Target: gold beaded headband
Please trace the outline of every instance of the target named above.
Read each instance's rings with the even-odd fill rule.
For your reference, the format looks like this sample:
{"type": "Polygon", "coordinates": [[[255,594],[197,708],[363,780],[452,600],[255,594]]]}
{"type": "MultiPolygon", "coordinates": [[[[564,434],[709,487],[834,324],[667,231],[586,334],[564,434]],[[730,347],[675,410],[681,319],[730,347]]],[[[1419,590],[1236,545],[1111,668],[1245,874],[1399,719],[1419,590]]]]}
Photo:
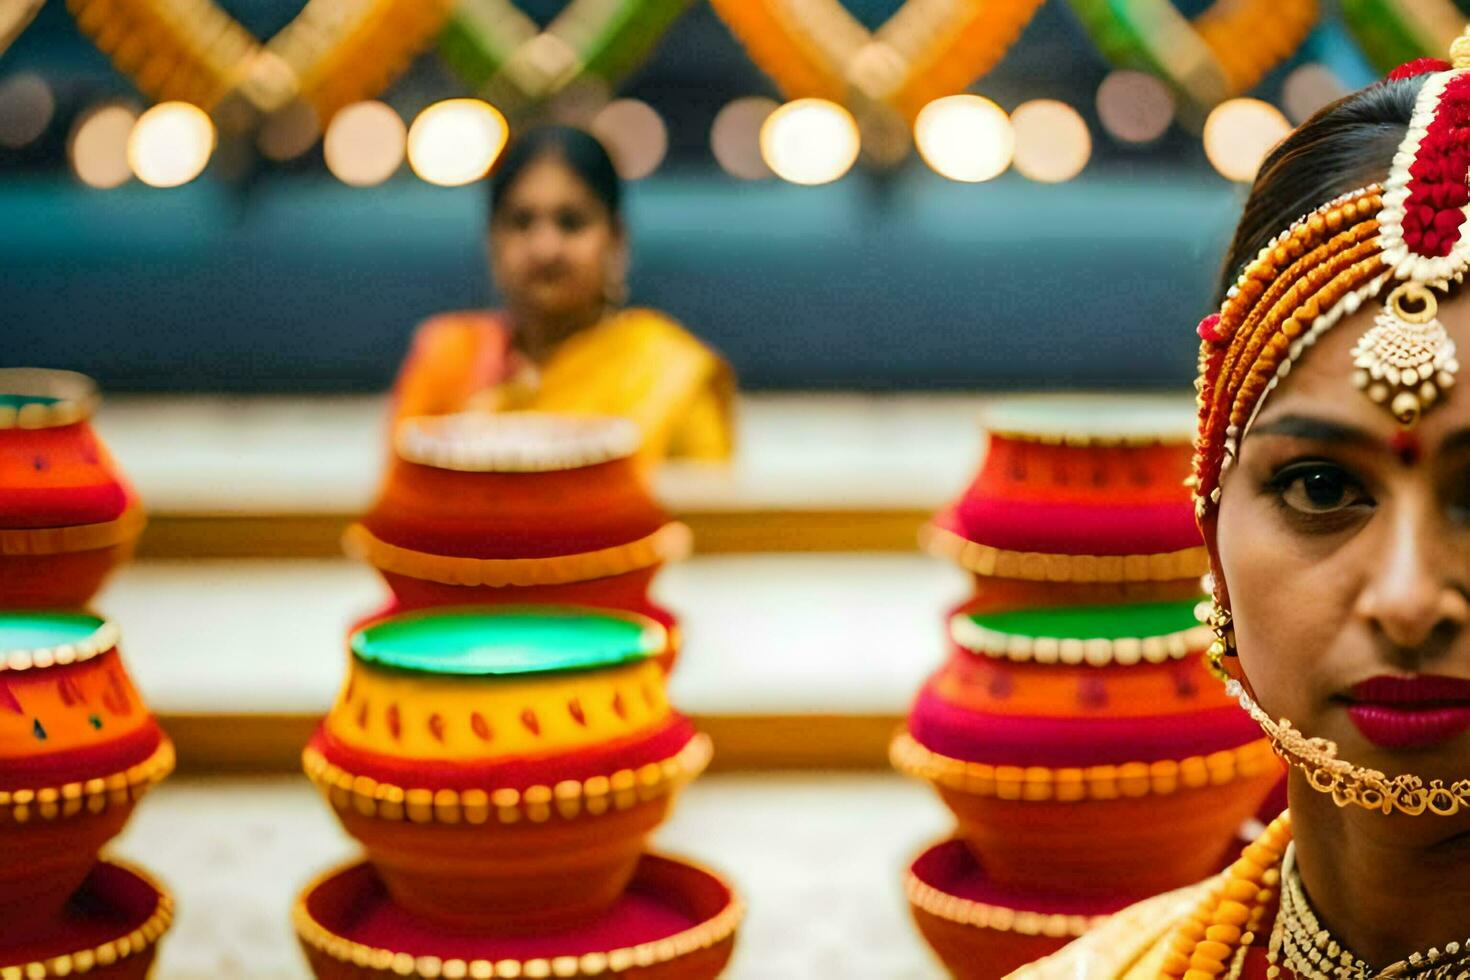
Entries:
{"type": "Polygon", "coordinates": [[[1199,425],[1193,478],[1197,516],[1204,522],[1219,501],[1222,481],[1266,398],[1307,349],[1336,324],[1395,283],[1375,321],[1353,349],[1354,384],[1408,428],[1442,399],[1459,370],[1454,342],[1437,318],[1439,295],[1463,281],[1470,264],[1470,71],[1469,31],[1453,46],[1454,63],[1426,59],[1395,70],[1390,79],[1428,75],[1386,182],[1349,193],[1319,208],[1273,239],[1241,273],[1220,310],[1200,323],[1199,425]]]}

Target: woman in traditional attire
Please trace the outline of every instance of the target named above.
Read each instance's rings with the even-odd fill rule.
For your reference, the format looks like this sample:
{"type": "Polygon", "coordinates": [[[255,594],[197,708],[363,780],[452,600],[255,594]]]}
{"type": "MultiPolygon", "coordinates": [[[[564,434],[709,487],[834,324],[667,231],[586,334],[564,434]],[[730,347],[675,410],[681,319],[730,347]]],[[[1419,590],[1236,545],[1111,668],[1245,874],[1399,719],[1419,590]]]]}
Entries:
{"type": "Polygon", "coordinates": [[[1290,766],[1289,807],[1228,871],[1208,882],[1137,905],[1051,958],[1017,972],[1022,978],[1470,977],[1470,394],[1456,389],[1456,344],[1470,344],[1470,300],[1461,286],[1470,258],[1470,41],[1455,44],[1455,62],[1422,61],[1401,67],[1384,82],[1328,107],[1289,137],[1263,164],[1236,235],[1220,312],[1201,323],[1200,423],[1194,479],[1198,517],[1212,560],[1216,640],[1211,661],[1290,766]]]}
{"type": "Polygon", "coordinates": [[[638,423],[643,433],[643,456],[654,461],[668,455],[721,460],[731,454],[733,377],[725,361],[676,323],[652,309],[624,308],[627,237],[620,210],[621,183],[604,147],[588,133],[567,127],[547,127],[529,131],[509,147],[499,164],[490,189],[489,250],[492,276],[506,302],[505,310],[443,313],[420,325],[395,387],[393,419],[469,411],[534,410],[621,415],[638,423]]]}

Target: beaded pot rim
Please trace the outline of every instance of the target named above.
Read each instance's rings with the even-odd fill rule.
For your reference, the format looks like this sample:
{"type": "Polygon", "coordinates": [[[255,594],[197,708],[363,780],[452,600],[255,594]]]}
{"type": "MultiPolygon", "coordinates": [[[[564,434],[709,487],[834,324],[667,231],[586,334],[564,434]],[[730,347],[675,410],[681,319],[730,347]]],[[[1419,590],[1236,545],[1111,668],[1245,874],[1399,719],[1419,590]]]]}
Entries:
{"type": "Polygon", "coordinates": [[[470,977],[479,979],[540,977],[577,978],[617,974],[632,968],[663,964],[722,943],[735,935],[745,915],[745,904],[727,878],[697,862],[648,852],[645,856],[690,867],[714,880],[731,896],[728,904],[713,916],[665,939],[614,949],[551,958],[513,959],[445,959],[430,956],[414,957],[409,954],[356,942],[333,932],[312,915],[307,902],[309,896],[330,879],[362,864],[354,860],[318,875],[300,893],[292,909],[292,921],[299,939],[314,949],[338,961],[380,971],[427,978],[470,977]]]}
{"type": "Polygon", "coordinates": [[[360,522],[349,527],[343,537],[343,549],[349,557],[365,562],[384,572],[445,585],[487,587],[558,585],[616,576],[685,558],[692,550],[692,532],[683,522],[670,522],[651,534],[632,542],[589,552],[534,558],[476,558],[438,555],[397,546],[381,540],[360,522]]]}
{"type": "Polygon", "coordinates": [[[930,524],[920,530],[920,545],[930,554],[952,561],[968,571],[981,576],[1051,582],[1106,583],[1163,581],[1196,578],[1208,571],[1208,551],[1202,546],[1167,553],[1128,555],[1076,555],[1010,551],[972,541],[949,529],[930,524]]]}
{"type": "Polygon", "coordinates": [[[452,789],[406,788],[349,772],[329,762],[319,750],[309,746],[303,751],[302,762],[305,773],[332,804],[341,809],[353,809],[364,816],[394,821],[485,824],[492,819],[505,824],[528,820],[539,824],[556,816],[569,819],[629,809],[636,804],[670,794],[699,775],[707,766],[713,754],[711,739],[703,733],[695,733],[677,753],[663,760],[582,780],[565,780],[555,784],[516,788],[456,790],[452,789]]]}
{"type": "Polygon", "coordinates": [[[168,888],[150,873],[129,861],[108,857],[99,862],[120,869],[140,880],[158,896],[153,911],[143,923],[125,935],[98,945],[23,963],[0,963],[0,980],[43,980],[47,978],[83,975],[92,970],[144,952],[157,942],[171,926],[175,902],[168,888]]]}
{"type": "Polygon", "coordinates": [[[987,435],[1013,441],[1073,447],[1126,448],[1191,445],[1194,435],[1194,420],[1188,399],[1159,395],[1115,395],[1105,396],[1036,394],[1009,396],[998,399],[980,410],[979,420],[987,435]]]}
{"type": "Polygon", "coordinates": [[[1053,938],[1077,938],[1106,921],[1110,916],[1036,912],[959,897],[928,883],[911,868],[906,872],[904,886],[906,898],[914,908],[934,917],[963,926],[1028,936],[1043,936],[1053,938]]]}
{"type": "Polygon", "coordinates": [[[160,734],[160,742],[148,758],[129,768],[100,777],[57,785],[15,790],[0,790],[0,822],[7,818],[18,823],[37,817],[47,820],[69,818],[85,811],[91,814],[100,813],[110,805],[136,801],[174,769],[176,758],[173,744],[167,736],[160,734]]]}
{"type": "Polygon", "coordinates": [[[465,472],[521,474],[561,471],[598,465],[636,455],[642,440],[637,424],[628,419],[614,416],[561,414],[546,412],[509,412],[493,414],[466,412],[449,415],[415,417],[402,420],[395,433],[395,449],[400,459],[433,468],[465,472]]]}
{"type": "Polygon", "coordinates": [[[100,617],[95,617],[99,623],[89,636],[73,642],[22,649],[0,649],[0,672],[39,669],[85,662],[116,648],[120,639],[120,631],[114,623],[100,617]]]}
{"type": "Polygon", "coordinates": [[[1133,666],[1140,663],[1161,664],[1199,654],[1211,644],[1214,634],[1208,627],[1196,626],[1162,635],[1118,638],[1035,637],[1023,634],[1002,632],[976,623],[970,613],[958,613],[950,619],[950,636],[955,644],[966,651],[998,660],[1100,667],[1115,665],[1133,666]]]}
{"type": "Polygon", "coordinates": [[[966,761],[937,753],[917,741],[908,731],[901,731],[890,744],[890,762],[899,772],[966,794],[1025,802],[1060,802],[1101,801],[1159,795],[1220,785],[1259,774],[1277,766],[1269,739],[1262,738],[1236,748],[1179,760],[1166,760],[1083,767],[1056,768],[997,765],[966,761]]]}
{"type": "Polygon", "coordinates": [[[13,428],[26,429],[56,428],[81,422],[92,416],[100,400],[96,383],[85,375],[72,371],[38,368],[0,368],[0,396],[7,395],[46,399],[18,406],[0,404],[0,430],[13,428]]]}
{"type": "Polygon", "coordinates": [[[118,518],[105,522],[55,527],[0,529],[0,556],[38,556],[97,550],[132,542],[140,535],[147,522],[143,508],[131,503],[118,518]]]}

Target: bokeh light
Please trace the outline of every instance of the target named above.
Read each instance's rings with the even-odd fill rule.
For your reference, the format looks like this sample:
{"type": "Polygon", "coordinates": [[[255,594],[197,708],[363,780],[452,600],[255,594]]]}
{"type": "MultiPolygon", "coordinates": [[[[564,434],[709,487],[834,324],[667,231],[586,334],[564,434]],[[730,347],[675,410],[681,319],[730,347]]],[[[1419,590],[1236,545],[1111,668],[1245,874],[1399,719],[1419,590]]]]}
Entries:
{"type": "Polygon", "coordinates": [[[376,185],[388,179],[400,168],[405,155],[407,128],[403,121],[392,108],[380,101],[371,100],[354,103],[339,110],[330,122],[323,143],[324,162],[331,173],[345,184],[361,187],[376,185]]]}
{"type": "Polygon", "coordinates": [[[411,167],[422,180],[442,186],[458,186],[478,180],[487,174],[505,146],[509,133],[505,118],[497,109],[482,100],[467,98],[456,98],[435,103],[422,111],[409,129],[407,139],[407,155],[411,167]]]}
{"type": "Polygon", "coordinates": [[[68,140],[68,156],[73,170],[79,180],[93,188],[108,189],[123,185],[133,177],[128,158],[128,141],[137,119],[137,113],[125,104],[111,103],[93,107],[81,115],[74,124],[68,140]]]}
{"type": "Polygon", "coordinates": [[[297,99],[268,115],[262,123],[256,141],[257,147],[264,156],[278,162],[291,160],[307,152],[322,134],[319,118],[314,108],[306,101],[297,99]]]}
{"type": "Polygon", "coordinates": [[[1203,133],[1205,151],[1212,165],[1227,179],[1240,182],[1252,182],[1262,163],[1273,147],[1290,132],[1291,126],[1285,116],[1273,106],[1257,99],[1237,98],[1222,103],[1211,112],[1206,121],[1203,133]]]}
{"type": "Polygon", "coordinates": [[[590,128],[607,149],[620,176],[626,180],[637,180],[648,176],[656,170],[663,160],[668,148],[668,136],[666,126],[657,111],[647,103],[636,99],[619,99],[607,104],[593,119],[590,128]]]}
{"type": "Polygon", "coordinates": [[[129,137],[127,151],[129,164],[134,174],[143,182],[155,187],[176,187],[192,181],[205,170],[216,143],[216,130],[209,116],[195,105],[182,102],[165,102],[151,107],[138,118],[129,137]]]}
{"type": "Polygon", "coordinates": [[[1319,63],[1309,63],[1301,66],[1291,72],[1283,83],[1282,100],[1288,116],[1295,123],[1302,123],[1328,104],[1348,94],[1348,88],[1331,68],[1319,63]]]}
{"type": "Polygon", "coordinates": [[[996,178],[1010,166],[1015,148],[1015,134],[1006,112],[991,100],[975,95],[955,95],[933,100],[920,111],[914,123],[915,142],[922,157],[936,172],[950,179],[965,182],[980,182],[996,178]]]}
{"type": "Polygon", "coordinates": [[[730,175],[741,179],[752,180],[772,177],[773,173],[761,155],[760,134],[764,122],[780,106],[774,99],[758,96],[736,98],[724,106],[715,117],[710,132],[711,150],[718,164],[730,175]]]}
{"type": "Polygon", "coordinates": [[[55,99],[50,87],[41,76],[32,72],[22,72],[0,82],[0,146],[14,149],[26,146],[40,137],[47,129],[55,113],[55,99]]]}
{"type": "Polygon", "coordinates": [[[1043,99],[1024,103],[1011,114],[1010,121],[1015,136],[1014,166],[1020,173],[1035,181],[1051,183],[1065,182],[1074,178],[1086,167],[1092,153],[1092,138],[1086,122],[1074,108],[1060,101],[1043,99]]]}
{"type": "Polygon", "coordinates": [[[1120,142],[1138,144],[1150,143],[1162,137],[1172,123],[1175,115],[1175,102],[1172,94],[1164,84],[1152,75],[1132,70],[1116,70],[1108,75],[1098,89],[1096,103],[1100,123],[1106,132],[1120,142]]]}
{"type": "Polygon", "coordinates": [[[803,98],[784,104],[771,113],[762,124],[759,137],[761,154],[767,165],[779,177],[795,184],[818,185],[837,180],[849,171],[857,159],[861,144],[857,123],[846,109],[829,101],[813,98],[803,98]]]}

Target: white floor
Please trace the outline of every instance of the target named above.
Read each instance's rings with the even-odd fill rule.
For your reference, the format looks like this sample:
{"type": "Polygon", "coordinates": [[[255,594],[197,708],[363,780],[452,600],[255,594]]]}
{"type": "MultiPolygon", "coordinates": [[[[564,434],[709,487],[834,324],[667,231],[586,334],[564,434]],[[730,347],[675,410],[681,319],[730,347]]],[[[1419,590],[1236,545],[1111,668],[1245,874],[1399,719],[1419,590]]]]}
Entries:
{"type": "MultiPolygon", "coordinates": [[[[687,646],[673,680],[673,700],[685,711],[706,714],[775,713],[899,713],[905,711],[920,682],[942,659],[942,611],[966,593],[966,576],[948,564],[917,555],[851,553],[703,557],[665,568],[657,582],[659,596],[682,617],[687,646]]],[[[95,605],[122,626],[124,652],[133,675],[154,710],[169,712],[319,712],[328,707],[343,677],[345,625],[383,602],[387,592],[370,569],[343,560],[140,562],[122,569],[95,605]]]]}
{"type": "MultiPolygon", "coordinates": [[[[160,397],[116,396],[104,400],[96,426],[152,511],[178,513],[362,512],[371,504],[386,452],[386,407],[380,397],[303,398],[182,396],[160,397]]],[[[962,489],[982,450],[978,413],[985,400],[982,396],[762,395],[743,396],[739,410],[738,457],[729,468],[673,464],[660,471],[657,487],[661,499],[674,511],[767,508],[936,508],[962,489]]]]}
{"type": "MultiPolygon", "coordinates": [[[[948,832],[948,815],[926,787],[891,776],[713,776],[697,781],[682,797],[670,823],[659,832],[657,846],[719,868],[734,880],[750,907],[728,980],[925,980],[944,976],[909,920],[901,889],[903,868],[920,849],[948,832]]],[[[355,851],[306,780],[285,777],[260,780],[169,781],[144,800],[113,851],[148,866],[171,886],[179,903],[176,925],[163,944],[155,980],[234,980],[238,978],[306,978],[307,973],[290,931],[288,911],[299,886],[318,871],[349,858],[355,851]]]]}

